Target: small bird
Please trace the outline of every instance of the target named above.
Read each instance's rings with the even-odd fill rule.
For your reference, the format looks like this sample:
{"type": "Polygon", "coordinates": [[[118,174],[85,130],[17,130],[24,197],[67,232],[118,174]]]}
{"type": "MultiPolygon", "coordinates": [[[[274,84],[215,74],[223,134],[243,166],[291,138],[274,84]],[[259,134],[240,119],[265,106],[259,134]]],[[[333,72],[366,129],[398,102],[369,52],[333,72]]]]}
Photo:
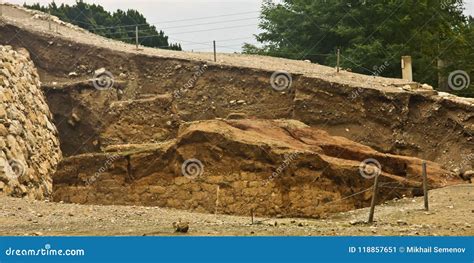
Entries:
{"type": "Polygon", "coordinates": [[[182,222],[181,219],[177,222],[173,222],[173,227],[175,228],[175,232],[183,233],[187,233],[189,229],[189,222],[182,222]]]}

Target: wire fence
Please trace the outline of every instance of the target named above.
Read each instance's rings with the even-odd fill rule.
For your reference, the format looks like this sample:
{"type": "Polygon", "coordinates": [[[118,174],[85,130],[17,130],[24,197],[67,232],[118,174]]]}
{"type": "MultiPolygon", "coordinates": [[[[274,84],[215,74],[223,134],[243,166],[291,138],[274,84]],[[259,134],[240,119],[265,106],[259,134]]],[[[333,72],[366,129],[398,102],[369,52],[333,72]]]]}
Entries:
{"type": "MultiPolygon", "coordinates": [[[[361,190],[357,192],[323,204],[319,204],[316,206],[318,209],[338,203],[363,194],[369,191],[373,191],[372,195],[376,195],[380,188],[389,189],[393,190],[384,196],[384,198],[378,203],[386,203],[387,199],[391,197],[394,192],[398,190],[412,191],[416,190],[420,191],[424,191],[425,206],[425,210],[428,210],[428,185],[427,180],[423,180],[423,182],[419,182],[421,186],[413,186],[411,187],[403,186],[402,182],[397,181],[393,182],[386,182],[379,184],[375,183],[375,185],[361,190]]],[[[271,220],[275,220],[275,218],[269,218],[261,220],[254,221],[254,216],[252,212],[252,224],[260,224],[271,220]]],[[[455,185],[451,187],[474,187],[471,185],[455,185]]],[[[423,175],[424,178],[427,178],[426,170],[424,170],[423,175]]],[[[371,205],[373,205],[371,213],[373,213],[373,209],[375,206],[375,202],[371,205]]],[[[368,223],[371,223],[370,218],[368,223]]],[[[249,205],[252,202],[248,202],[249,205]]]]}
{"type": "MultiPolygon", "coordinates": [[[[361,195],[369,191],[373,191],[374,187],[372,186],[367,188],[366,188],[353,194],[348,195],[340,198],[317,206],[317,208],[323,208],[340,202],[346,200],[350,199],[359,195],[361,195]]],[[[385,188],[397,190],[401,189],[406,190],[421,189],[421,187],[393,187],[387,186],[384,184],[382,184],[377,187],[379,188],[385,188]]],[[[275,218],[267,218],[267,219],[256,221],[257,224],[263,223],[268,221],[275,220],[275,218]]],[[[391,183],[387,183],[385,184],[389,184],[391,183]]]]}
{"type": "MultiPolygon", "coordinates": [[[[75,19],[68,20],[71,22],[86,25],[86,29],[101,36],[133,44],[133,43],[138,47],[143,45],[166,49],[174,49],[173,44],[159,45],[155,45],[159,43],[153,38],[164,38],[163,30],[214,25],[218,27],[194,30],[186,30],[172,33],[175,36],[214,31],[220,31],[237,28],[255,27],[257,23],[222,26],[217,25],[260,19],[254,15],[259,13],[259,11],[252,12],[244,12],[221,15],[174,20],[160,21],[153,23],[135,23],[124,25],[102,26],[75,19]],[[170,25],[161,27],[160,31],[156,32],[156,26],[169,24],[170,25]],[[220,19],[217,21],[204,21],[210,19],[220,19]],[[197,23],[188,23],[197,21],[197,23]],[[185,24],[178,23],[189,22],[185,24]]],[[[375,69],[371,69],[355,60],[350,56],[335,52],[333,53],[294,52],[290,51],[270,51],[271,55],[294,58],[299,59],[307,57],[312,57],[325,62],[327,65],[327,59],[331,57],[332,64],[337,60],[336,68],[339,73],[340,65],[344,65],[343,70],[351,71],[378,76],[382,73],[375,69]]],[[[176,43],[185,44],[192,52],[209,51],[216,49],[224,50],[229,52],[238,53],[242,50],[243,45],[242,40],[254,40],[254,37],[248,37],[225,39],[220,39],[204,42],[199,42],[171,37],[166,39],[175,41],[176,43]],[[232,41],[240,41],[238,45],[232,44],[232,41]]],[[[459,95],[469,97],[474,95],[474,91],[471,86],[462,90],[455,92],[459,95]]],[[[427,79],[429,74],[424,74],[427,79]]],[[[437,72],[430,75],[437,74],[437,72]]]]}

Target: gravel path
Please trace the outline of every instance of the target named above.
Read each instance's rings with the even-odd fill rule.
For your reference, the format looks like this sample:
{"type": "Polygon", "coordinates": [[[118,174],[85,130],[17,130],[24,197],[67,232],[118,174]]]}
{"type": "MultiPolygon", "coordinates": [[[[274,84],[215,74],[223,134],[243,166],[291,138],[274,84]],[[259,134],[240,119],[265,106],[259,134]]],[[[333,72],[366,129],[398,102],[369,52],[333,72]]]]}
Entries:
{"type": "Polygon", "coordinates": [[[363,224],[368,214],[367,208],[333,215],[327,219],[256,218],[253,225],[250,217],[205,214],[153,207],[123,206],[105,206],[64,204],[41,201],[32,201],[7,197],[0,197],[0,235],[116,235],[207,235],[211,236],[256,235],[300,236],[341,235],[430,235],[464,236],[474,235],[474,184],[453,186],[430,191],[430,202],[431,208],[429,212],[422,210],[423,198],[407,198],[390,201],[377,207],[375,215],[376,223],[372,225],[363,224]],[[181,219],[184,222],[189,222],[190,229],[188,234],[175,234],[172,223],[181,219]]]}

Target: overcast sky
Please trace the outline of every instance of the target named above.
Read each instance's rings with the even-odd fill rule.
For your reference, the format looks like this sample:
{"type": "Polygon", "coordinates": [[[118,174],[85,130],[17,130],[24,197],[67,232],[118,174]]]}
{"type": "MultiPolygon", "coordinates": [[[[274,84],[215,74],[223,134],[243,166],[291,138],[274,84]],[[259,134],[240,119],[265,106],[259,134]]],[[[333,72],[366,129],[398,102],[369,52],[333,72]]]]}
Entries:
{"type": "MultiPolygon", "coordinates": [[[[118,9],[135,9],[144,14],[148,22],[156,25],[158,29],[162,29],[170,38],[170,42],[180,42],[185,50],[208,51],[212,51],[212,40],[217,40],[218,48],[220,52],[229,52],[240,51],[240,48],[244,42],[255,44],[256,42],[252,36],[258,32],[258,16],[262,0],[92,0],[86,0],[84,2],[100,4],[110,11],[118,9]]],[[[42,4],[50,3],[50,0],[3,0],[11,3],[22,4],[26,2],[29,4],[38,2],[42,4]]],[[[474,15],[474,0],[466,0],[467,8],[466,13],[474,15]]],[[[76,0],[56,0],[57,4],[64,3],[73,4],[76,0]]]]}

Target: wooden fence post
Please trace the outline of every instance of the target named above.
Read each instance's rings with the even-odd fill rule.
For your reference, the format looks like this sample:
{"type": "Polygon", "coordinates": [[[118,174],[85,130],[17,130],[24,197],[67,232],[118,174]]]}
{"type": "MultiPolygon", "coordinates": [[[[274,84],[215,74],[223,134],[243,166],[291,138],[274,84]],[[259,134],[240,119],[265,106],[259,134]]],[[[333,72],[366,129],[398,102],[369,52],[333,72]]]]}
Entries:
{"type": "Polygon", "coordinates": [[[216,42],[214,39],[213,44],[213,48],[214,58],[214,62],[218,61],[217,60],[216,49],[216,42]]]}
{"type": "Polygon", "coordinates": [[[427,165],[426,161],[423,161],[422,164],[423,185],[424,199],[424,207],[427,212],[429,210],[428,193],[428,188],[427,171],[427,165]]]}
{"type": "Polygon", "coordinates": [[[378,172],[374,180],[373,190],[373,194],[371,202],[371,207],[370,209],[368,222],[369,224],[373,223],[374,217],[375,208],[377,196],[379,179],[380,174],[379,176],[378,172]]]}
{"type": "Polygon", "coordinates": [[[253,226],[254,222],[254,212],[253,207],[250,212],[251,214],[251,223],[253,226]]]}
{"type": "Polygon", "coordinates": [[[51,11],[49,11],[48,14],[49,14],[48,19],[49,31],[52,31],[52,27],[51,20],[52,19],[51,16],[51,11]]]}
{"type": "Polygon", "coordinates": [[[219,202],[219,197],[220,187],[221,186],[217,185],[216,190],[216,194],[215,209],[215,214],[219,213],[218,212],[219,202]]]}
{"type": "Polygon", "coordinates": [[[340,72],[340,49],[337,49],[337,72],[340,72]]]}
{"type": "Polygon", "coordinates": [[[139,41],[138,30],[138,26],[136,26],[135,31],[136,35],[135,33],[136,45],[136,50],[140,49],[139,48],[139,41]]]}

